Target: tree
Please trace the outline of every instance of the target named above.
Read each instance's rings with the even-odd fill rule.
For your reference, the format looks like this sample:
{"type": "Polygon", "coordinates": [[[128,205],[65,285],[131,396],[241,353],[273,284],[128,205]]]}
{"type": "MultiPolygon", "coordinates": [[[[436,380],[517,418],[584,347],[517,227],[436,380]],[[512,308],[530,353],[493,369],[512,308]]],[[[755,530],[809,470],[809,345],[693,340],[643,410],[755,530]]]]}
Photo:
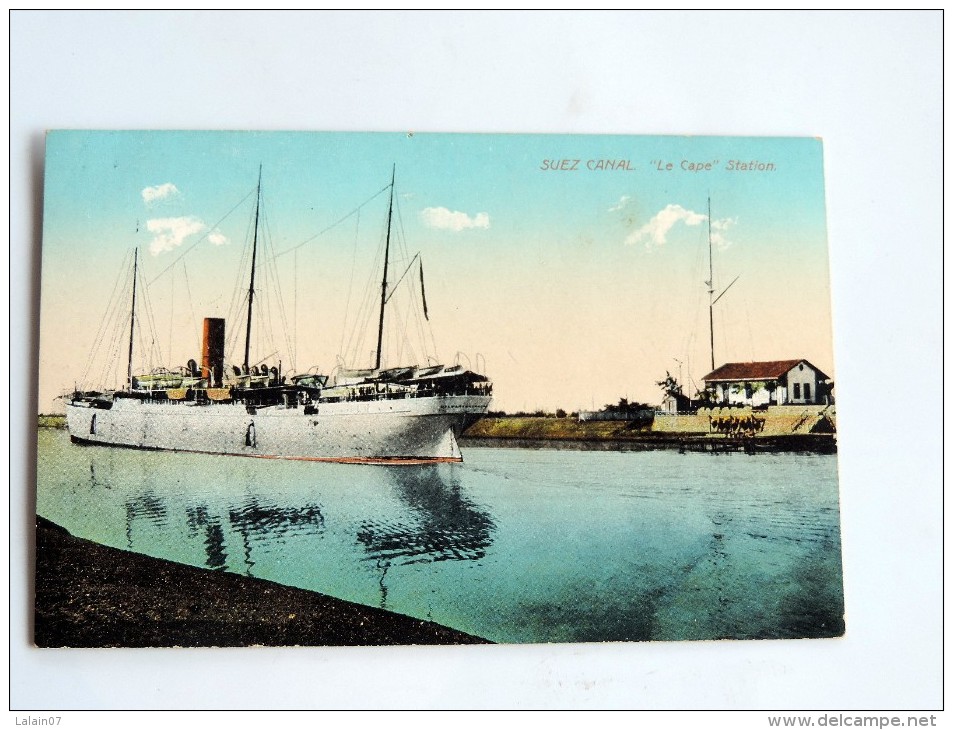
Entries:
{"type": "Polygon", "coordinates": [[[652,406],[638,402],[629,402],[625,396],[619,399],[618,404],[606,404],[603,409],[605,412],[612,413],[620,413],[625,414],[641,410],[652,409],[652,406]]]}
{"type": "Polygon", "coordinates": [[[714,407],[716,404],[716,395],[714,391],[706,389],[696,391],[694,399],[700,402],[700,407],[714,407]]]}
{"type": "Polygon", "coordinates": [[[656,382],[656,385],[661,388],[665,395],[674,397],[682,395],[682,385],[673,377],[669,371],[666,371],[666,376],[664,380],[656,382]]]}

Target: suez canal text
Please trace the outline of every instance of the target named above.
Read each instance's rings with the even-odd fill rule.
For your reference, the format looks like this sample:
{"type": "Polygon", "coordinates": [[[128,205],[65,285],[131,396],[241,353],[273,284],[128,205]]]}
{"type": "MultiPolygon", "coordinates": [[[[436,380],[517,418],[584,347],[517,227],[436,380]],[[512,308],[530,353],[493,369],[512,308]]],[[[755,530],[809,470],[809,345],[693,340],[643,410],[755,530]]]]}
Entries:
{"type": "MultiPolygon", "coordinates": [[[[689,160],[671,161],[657,159],[649,161],[649,169],[660,172],[668,172],[681,171],[697,173],[721,169],[731,172],[772,172],[778,169],[775,163],[756,159],[745,160],[739,159],[730,159],[723,163],[719,159],[707,160],[689,160]]],[[[543,159],[538,167],[542,171],[634,171],[638,168],[631,159],[543,159]]]]}

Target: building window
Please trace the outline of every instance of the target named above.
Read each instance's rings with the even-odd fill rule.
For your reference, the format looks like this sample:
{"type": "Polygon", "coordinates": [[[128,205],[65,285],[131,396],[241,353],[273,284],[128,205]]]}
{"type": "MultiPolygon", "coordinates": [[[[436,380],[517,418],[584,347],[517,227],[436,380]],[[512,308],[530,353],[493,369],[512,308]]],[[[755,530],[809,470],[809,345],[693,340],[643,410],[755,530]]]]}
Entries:
{"type": "Polygon", "coordinates": [[[811,388],[810,384],[804,384],[804,397],[806,401],[811,402],[811,388]]]}
{"type": "Polygon", "coordinates": [[[793,398],[797,400],[801,399],[800,388],[800,383],[795,383],[793,386],[793,398]]]}

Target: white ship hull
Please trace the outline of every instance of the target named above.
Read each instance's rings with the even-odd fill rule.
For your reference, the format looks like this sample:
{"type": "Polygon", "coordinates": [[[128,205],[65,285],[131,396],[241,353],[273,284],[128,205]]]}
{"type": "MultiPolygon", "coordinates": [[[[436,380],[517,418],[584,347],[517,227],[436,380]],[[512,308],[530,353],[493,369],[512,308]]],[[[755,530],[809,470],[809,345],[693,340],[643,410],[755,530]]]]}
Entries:
{"type": "Polygon", "coordinates": [[[368,463],[399,461],[462,461],[455,436],[485,413],[491,397],[483,395],[450,395],[446,396],[321,403],[315,413],[305,413],[305,408],[280,405],[251,408],[242,403],[216,403],[200,405],[193,402],[150,402],[133,398],[115,398],[109,408],[97,407],[93,402],[73,401],[67,404],[67,424],[72,439],[77,442],[147,449],[250,456],[254,457],[368,463]]]}

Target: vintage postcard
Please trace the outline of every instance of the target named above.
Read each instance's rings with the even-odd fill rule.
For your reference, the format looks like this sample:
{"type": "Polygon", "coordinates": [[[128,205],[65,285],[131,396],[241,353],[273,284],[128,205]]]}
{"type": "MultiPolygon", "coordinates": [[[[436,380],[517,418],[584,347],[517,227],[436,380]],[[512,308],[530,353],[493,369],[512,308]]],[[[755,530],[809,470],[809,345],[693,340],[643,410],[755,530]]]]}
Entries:
{"type": "Polygon", "coordinates": [[[822,143],[810,138],[677,137],[376,133],[54,131],[47,135],[40,328],[35,643],[41,647],[432,644],[656,641],[836,637],[845,633],[837,470],[837,441],[822,143]]]}

